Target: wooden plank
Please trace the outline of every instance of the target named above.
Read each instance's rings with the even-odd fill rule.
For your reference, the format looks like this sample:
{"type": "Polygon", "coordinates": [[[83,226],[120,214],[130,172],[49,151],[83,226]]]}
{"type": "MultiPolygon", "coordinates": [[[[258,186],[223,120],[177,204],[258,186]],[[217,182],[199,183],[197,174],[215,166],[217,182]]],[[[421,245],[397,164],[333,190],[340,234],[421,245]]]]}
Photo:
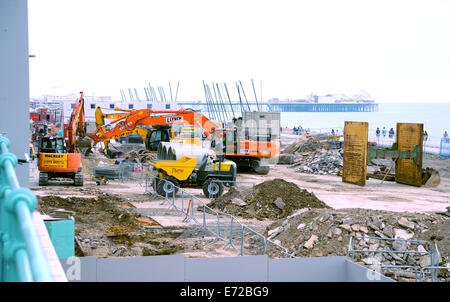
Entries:
{"type": "Polygon", "coordinates": [[[396,182],[420,187],[422,184],[422,165],[423,143],[423,124],[407,123],[397,123],[397,136],[398,150],[403,151],[408,150],[412,152],[417,144],[420,148],[420,157],[418,163],[416,164],[413,159],[409,159],[399,158],[396,164],[396,182]]]}
{"type": "Polygon", "coordinates": [[[350,122],[346,121],[344,131],[344,145],[343,168],[342,180],[345,182],[364,186],[366,181],[367,167],[367,155],[368,133],[368,122],[350,122]]]}

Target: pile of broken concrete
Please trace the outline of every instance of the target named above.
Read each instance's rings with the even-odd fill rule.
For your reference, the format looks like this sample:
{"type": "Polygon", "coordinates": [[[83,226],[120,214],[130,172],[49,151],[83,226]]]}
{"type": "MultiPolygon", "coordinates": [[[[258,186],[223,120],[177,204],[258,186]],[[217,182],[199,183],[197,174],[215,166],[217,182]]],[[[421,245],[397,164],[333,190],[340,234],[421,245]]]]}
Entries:
{"type": "MultiPolygon", "coordinates": [[[[450,220],[446,215],[432,214],[401,213],[361,209],[345,209],[341,210],[323,209],[300,209],[284,219],[281,219],[268,227],[266,234],[270,240],[287,248],[289,252],[298,257],[315,257],[336,255],[342,256],[348,253],[350,238],[352,238],[353,250],[365,251],[353,253],[353,258],[356,263],[370,267],[376,264],[383,266],[409,266],[412,268],[395,271],[386,269],[382,273],[400,281],[415,281],[415,269],[419,272],[421,268],[431,265],[430,252],[436,242],[438,249],[437,260],[441,266],[450,266],[450,220]],[[411,240],[422,240],[426,242],[416,242],[411,240]],[[368,252],[384,250],[388,252],[368,252]]],[[[450,275],[447,270],[440,270],[439,275],[440,280],[450,281],[450,275]]],[[[271,249],[272,256],[281,256],[280,250],[271,249]]]]}
{"type": "Polygon", "coordinates": [[[131,160],[136,162],[139,163],[154,164],[156,161],[157,157],[155,152],[151,152],[147,150],[143,149],[138,149],[140,150],[132,150],[127,153],[126,154],[124,159],[127,160],[131,160]]]}
{"type": "Polygon", "coordinates": [[[279,158],[279,164],[289,164],[295,167],[297,172],[320,175],[335,175],[342,169],[343,161],[343,149],[342,142],[330,140],[327,144],[315,141],[316,137],[312,139],[302,136],[295,142],[285,148],[279,158]]]}
{"type": "Polygon", "coordinates": [[[296,172],[320,175],[336,175],[342,169],[343,163],[343,149],[328,149],[322,148],[311,152],[305,152],[296,154],[293,164],[293,166],[297,167],[296,172]]]}

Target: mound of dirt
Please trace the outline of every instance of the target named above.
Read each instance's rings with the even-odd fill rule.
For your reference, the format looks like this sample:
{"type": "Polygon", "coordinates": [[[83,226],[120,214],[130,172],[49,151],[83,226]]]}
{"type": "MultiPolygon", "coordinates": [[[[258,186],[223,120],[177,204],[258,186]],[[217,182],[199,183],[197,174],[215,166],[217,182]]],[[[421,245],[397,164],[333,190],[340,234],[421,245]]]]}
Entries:
{"type": "Polygon", "coordinates": [[[72,212],[74,215],[77,227],[79,227],[79,231],[95,227],[97,231],[101,231],[107,234],[111,226],[125,228],[130,232],[137,232],[141,227],[137,220],[141,215],[130,212],[123,208],[125,204],[122,199],[113,195],[104,193],[95,198],[69,197],[65,198],[58,196],[48,196],[38,197],[38,210],[42,213],[51,215],[53,211],[60,209],[72,212]],[[116,206],[121,204],[121,207],[116,206]]]}
{"type": "Polygon", "coordinates": [[[215,237],[207,237],[202,228],[192,229],[188,226],[179,229],[175,228],[165,228],[149,217],[142,216],[134,210],[133,205],[118,195],[103,193],[100,189],[82,188],[83,192],[96,197],[67,197],[51,195],[43,196],[38,196],[38,209],[41,214],[53,215],[69,213],[75,220],[75,255],[79,257],[89,256],[104,257],[124,257],[177,254],[184,253],[189,257],[211,257],[211,255],[223,255],[223,241],[214,242],[215,237]],[[181,231],[183,236],[179,237],[181,231]]]}
{"type": "Polygon", "coordinates": [[[296,184],[280,179],[275,179],[261,183],[250,189],[244,191],[240,191],[233,187],[225,194],[209,203],[208,207],[236,216],[247,218],[257,218],[258,220],[269,219],[278,219],[287,217],[297,210],[303,208],[331,208],[317,198],[314,194],[300,188],[296,184]]]}

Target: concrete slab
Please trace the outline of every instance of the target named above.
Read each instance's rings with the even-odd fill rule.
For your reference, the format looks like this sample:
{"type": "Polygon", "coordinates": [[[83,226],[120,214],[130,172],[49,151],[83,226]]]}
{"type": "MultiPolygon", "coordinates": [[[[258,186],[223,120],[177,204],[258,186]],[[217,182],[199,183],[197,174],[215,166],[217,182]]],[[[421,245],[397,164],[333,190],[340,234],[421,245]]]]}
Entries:
{"type": "Polygon", "coordinates": [[[189,222],[185,222],[183,221],[185,217],[185,216],[176,217],[170,216],[149,216],[161,225],[162,227],[167,228],[177,227],[181,228],[191,226],[197,225],[196,221],[190,220],[189,222]]]}

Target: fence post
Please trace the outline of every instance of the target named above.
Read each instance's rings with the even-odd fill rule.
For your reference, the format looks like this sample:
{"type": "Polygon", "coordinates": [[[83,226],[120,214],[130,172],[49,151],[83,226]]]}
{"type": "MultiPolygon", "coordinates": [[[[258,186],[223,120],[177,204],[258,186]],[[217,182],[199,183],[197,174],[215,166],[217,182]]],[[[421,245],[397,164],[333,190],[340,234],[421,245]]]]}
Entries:
{"type": "Polygon", "coordinates": [[[181,210],[179,210],[175,207],[180,213],[177,215],[180,216],[184,214],[184,191],[181,187],[180,189],[181,193],[181,210]]]}
{"type": "Polygon", "coordinates": [[[240,256],[244,256],[244,242],[245,232],[245,228],[242,224],[241,228],[242,226],[241,239],[241,247],[240,256]]]}
{"type": "Polygon", "coordinates": [[[228,243],[224,246],[224,249],[228,247],[229,246],[230,246],[235,249],[236,249],[232,241],[233,237],[233,224],[234,216],[231,216],[230,223],[230,230],[229,239],[228,243]]]}
{"type": "Polygon", "coordinates": [[[217,221],[217,231],[216,240],[220,239],[220,218],[218,213],[216,213],[217,221]]]}
{"type": "Polygon", "coordinates": [[[263,254],[266,255],[267,249],[267,239],[264,237],[263,236],[264,242],[264,247],[263,254]]]}

